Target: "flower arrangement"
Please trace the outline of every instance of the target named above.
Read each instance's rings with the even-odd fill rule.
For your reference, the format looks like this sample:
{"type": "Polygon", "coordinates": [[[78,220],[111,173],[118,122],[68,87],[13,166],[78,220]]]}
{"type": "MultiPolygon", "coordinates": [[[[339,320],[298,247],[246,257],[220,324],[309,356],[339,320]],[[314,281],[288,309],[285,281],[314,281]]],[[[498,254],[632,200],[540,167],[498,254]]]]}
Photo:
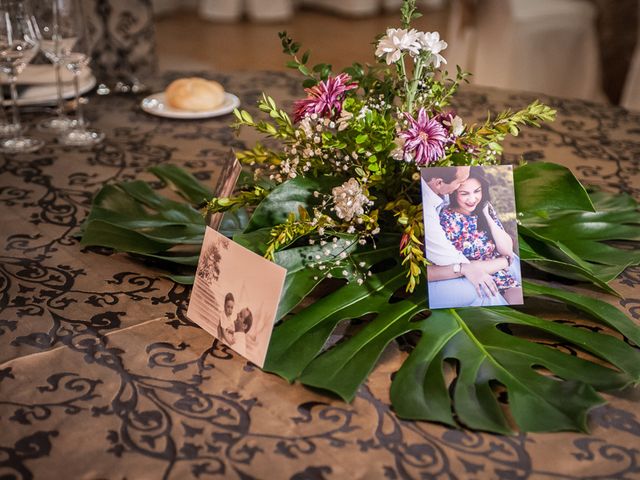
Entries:
{"type": "Polygon", "coordinates": [[[598,393],[640,383],[640,328],[610,303],[572,290],[576,282],[585,282],[607,293],[617,294],[611,283],[626,267],[640,263],[640,257],[608,240],[636,241],[640,236],[639,204],[629,197],[587,191],[566,167],[540,161],[514,168],[520,259],[528,266],[550,275],[523,280],[524,297],[539,297],[570,306],[604,326],[605,333],[539,318],[534,310],[504,307],[428,310],[425,288],[415,288],[424,276],[423,227],[419,169],[424,166],[485,165],[499,162],[505,135],[517,135],[522,127],[553,120],[555,111],[537,101],[516,112],[506,111],[477,125],[465,123],[449,104],[467,74],[458,69],[454,79],[446,74],[446,43],[434,32],[418,32],[410,27],[417,14],[414,0],[403,1],[401,29],[390,28],[377,41],[375,66],[354,65],[335,75],[328,64],[308,65],[309,54],[284,33],[280,34],[284,52],[291,56],[288,65],[303,74],[306,97],[294,102],[292,118],[265,94],[257,106],[270,120],[256,120],[246,111],[235,111],[235,128],[250,127],[279,142],[279,149],[259,144],[235,155],[252,169],[250,176],[231,197],[218,198],[189,173],[172,165],[153,166],[150,171],[184,197],[186,204],[164,198],[143,181],[107,185],[96,196],[82,232],[82,243],[127,251],[165,265],[174,281],[192,284],[206,222],[198,210],[206,199],[206,212],[225,212],[221,233],[288,269],[264,370],[334,393],[350,402],[389,343],[412,333],[413,348],[391,382],[390,399],[398,416],[493,432],[587,430],[587,412],[605,401],[598,393]],[[348,324],[355,329],[336,344],[330,340],[337,326],[348,324]],[[558,351],[548,339],[571,347],[558,351]],[[324,283],[330,288],[315,296],[316,287],[324,283]],[[510,412],[497,399],[506,395],[510,412]]]}
{"type": "MultiPolygon", "coordinates": [[[[367,69],[357,64],[334,76],[329,65],[308,66],[309,51],[298,57],[300,46],[284,33],[280,34],[284,51],[293,58],[288,65],[305,75],[306,98],[294,102],[292,121],[287,112],[278,108],[271,97],[264,95],[258,106],[273,121],[255,121],[247,111],[235,110],[235,128],[247,126],[281,141],[282,150],[269,149],[260,144],[236,155],[241,161],[254,167],[255,182],[268,187],[250,191],[240,191],[235,197],[211,200],[207,209],[212,213],[259,203],[276,186],[300,177],[331,178],[335,184],[312,193],[319,201],[309,209],[272,228],[265,254],[273,260],[275,253],[305,238],[309,243],[328,242],[337,237],[348,238],[351,245],[373,243],[381,231],[401,231],[400,248],[407,275],[407,291],[413,291],[424,275],[427,262],[422,251],[423,232],[419,169],[425,166],[481,165],[498,163],[502,148],[500,144],[507,134],[517,135],[522,125],[534,125],[555,119],[555,111],[537,101],[518,112],[505,112],[479,125],[467,125],[448,104],[467,74],[459,69],[454,79],[447,78],[445,52],[447,45],[436,32],[420,32],[410,27],[411,20],[418,16],[414,1],[407,1],[402,8],[402,28],[389,28],[377,42],[375,53],[379,64],[367,69]]],[[[338,256],[328,253],[316,266],[327,271],[346,262],[347,245],[338,256]]],[[[350,277],[362,283],[370,272],[355,270],[350,277]]]]}

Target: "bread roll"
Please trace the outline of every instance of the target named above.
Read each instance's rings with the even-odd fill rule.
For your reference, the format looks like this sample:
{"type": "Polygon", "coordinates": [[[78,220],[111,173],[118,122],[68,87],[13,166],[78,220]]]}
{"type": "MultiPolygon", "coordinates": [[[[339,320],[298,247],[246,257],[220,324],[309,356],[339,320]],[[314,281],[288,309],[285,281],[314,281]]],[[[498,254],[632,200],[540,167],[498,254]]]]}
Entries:
{"type": "Polygon", "coordinates": [[[174,81],[169,85],[165,91],[165,97],[167,104],[173,108],[191,111],[201,111],[212,110],[221,106],[224,101],[224,88],[217,82],[195,77],[183,78],[174,81]]]}

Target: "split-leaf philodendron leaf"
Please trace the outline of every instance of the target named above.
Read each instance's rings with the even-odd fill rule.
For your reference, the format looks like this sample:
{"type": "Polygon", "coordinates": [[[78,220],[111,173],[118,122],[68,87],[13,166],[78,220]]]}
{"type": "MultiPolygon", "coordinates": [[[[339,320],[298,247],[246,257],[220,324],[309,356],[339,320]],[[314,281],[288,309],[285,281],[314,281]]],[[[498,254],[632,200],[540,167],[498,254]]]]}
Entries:
{"type": "MultiPolygon", "coordinates": [[[[381,235],[375,245],[357,245],[342,237],[349,255],[366,270],[372,267],[374,272],[364,283],[348,282],[302,309],[298,306],[330,275],[336,280],[351,275],[351,267],[320,270],[311,266],[320,246],[297,243],[276,253],[275,261],[288,269],[278,313],[279,323],[274,330],[265,368],[289,380],[328,390],[350,402],[375,365],[386,346],[395,339],[412,331],[419,340],[392,381],[391,398],[396,413],[403,418],[433,421],[505,434],[517,429],[525,431],[587,430],[587,412],[604,401],[597,392],[619,389],[640,381],[640,329],[624,313],[605,301],[567,290],[563,280],[587,282],[605,292],[616,294],[611,282],[628,266],[640,264],[640,252],[626,247],[640,240],[640,216],[637,203],[630,196],[597,192],[589,194],[568,169],[555,164],[539,163],[518,167],[514,174],[520,238],[520,258],[527,264],[548,274],[549,283],[524,281],[525,297],[539,297],[577,309],[589,319],[601,323],[607,331],[599,332],[545,319],[509,307],[448,309],[430,312],[425,292],[419,287],[410,295],[400,295],[406,282],[398,254],[399,235],[381,235]],[[367,319],[356,333],[335,344],[332,337],[348,321],[367,319]],[[586,355],[572,355],[551,346],[550,338],[586,355]],[[500,398],[507,398],[510,413],[507,417],[500,398]],[[616,246],[609,241],[627,242],[616,246]]],[[[170,279],[191,284],[206,223],[198,208],[213,193],[187,172],[171,165],[153,167],[151,172],[175,190],[187,203],[168,200],[141,181],[105,186],[94,198],[92,210],[82,229],[82,244],[108,247],[142,256],[170,269],[170,279]]],[[[282,184],[259,205],[250,220],[244,210],[226,213],[221,231],[256,252],[264,252],[271,228],[300,207],[310,208],[314,190],[338,183],[334,178],[310,180],[298,178],[282,184]]]]}

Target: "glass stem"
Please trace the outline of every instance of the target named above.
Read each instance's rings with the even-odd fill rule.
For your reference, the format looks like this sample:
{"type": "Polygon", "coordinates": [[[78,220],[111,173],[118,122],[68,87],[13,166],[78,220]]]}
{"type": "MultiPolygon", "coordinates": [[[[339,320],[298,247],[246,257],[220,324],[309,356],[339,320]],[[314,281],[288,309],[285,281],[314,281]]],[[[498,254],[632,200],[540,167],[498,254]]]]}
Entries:
{"type": "Polygon", "coordinates": [[[78,127],[82,129],[85,127],[83,110],[79,92],[79,78],[80,70],[73,69],[73,81],[75,98],[76,114],[76,118],[78,123],[78,127]]]}
{"type": "Polygon", "coordinates": [[[5,126],[8,122],[7,114],[6,113],[4,104],[5,96],[4,90],[5,89],[0,86],[0,124],[5,126]]]}
{"type": "Polygon", "coordinates": [[[60,62],[55,62],[54,65],[56,83],[57,93],[57,102],[58,100],[57,113],[59,118],[62,119],[65,117],[65,111],[63,95],[62,89],[62,85],[61,66],[60,62]]]}
{"type": "Polygon", "coordinates": [[[17,100],[18,102],[18,96],[16,84],[17,77],[12,73],[9,77],[10,88],[12,103],[12,122],[16,129],[16,131],[20,131],[20,123],[17,100]]]}

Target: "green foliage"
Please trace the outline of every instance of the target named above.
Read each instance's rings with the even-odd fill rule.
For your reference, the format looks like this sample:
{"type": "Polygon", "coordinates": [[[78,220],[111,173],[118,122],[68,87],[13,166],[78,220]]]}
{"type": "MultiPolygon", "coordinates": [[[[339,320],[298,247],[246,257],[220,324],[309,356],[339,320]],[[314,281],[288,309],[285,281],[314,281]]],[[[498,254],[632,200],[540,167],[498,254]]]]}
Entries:
{"type": "Polygon", "coordinates": [[[303,53],[302,57],[298,58],[298,54],[301,47],[301,43],[294,42],[292,38],[288,36],[286,30],[278,33],[282,43],[283,53],[292,57],[292,59],[286,63],[286,67],[296,70],[307,77],[303,83],[304,88],[310,88],[317,84],[319,80],[326,80],[331,73],[331,65],[327,64],[317,64],[310,68],[308,62],[311,52],[308,50],[303,53]]]}
{"type": "MultiPolygon", "coordinates": [[[[422,338],[393,380],[391,398],[398,415],[405,418],[428,420],[509,434],[515,428],[528,431],[587,430],[587,412],[604,401],[596,392],[622,388],[640,382],[640,351],[617,338],[542,319],[508,308],[459,309],[433,312],[425,319],[426,305],[424,292],[418,291],[400,301],[396,296],[405,275],[398,263],[392,269],[373,276],[362,285],[350,283],[284,321],[274,332],[265,368],[289,379],[333,392],[350,401],[375,364],[385,346],[393,339],[413,330],[420,331],[422,338]],[[338,324],[364,316],[371,317],[360,331],[332,348],[325,347],[338,324]],[[599,359],[594,361],[562,352],[547,345],[552,337],[599,359]],[[453,373],[448,359],[455,359],[460,367],[452,394],[445,373],[453,373]],[[497,399],[499,390],[507,390],[513,425],[497,399]],[[503,328],[514,326],[528,327],[526,337],[521,337],[503,328]]],[[[556,168],[542,163],[523,167],[523,173],[516,176],[516,193],[530,211],[519,211],[525,217],[534,216],[539,219],[538,227],[557,210],[557,205],[542,197],[522,191],[536,175],[547,175],[561,199],[565,190],[577,195],[570,204],[575,208],[594,208],[585,191],[565,167],[556,168]]],[[[538,283],[525,282],[525,295],[546,297],[567,304],[624,335],[636,345],[640,345],[640,330],[620,311],[605,302],[538,283]]],[[[579,265],[570,259],[556,260],[543,254],[531,257],[525,245],[523,259],[539,268],[541,261],[555,262],[558,275],[571,279],[579,265]]],[[[624,204],[631,225],[627,237],[640,233],[637,205],[626,197],[624,204]]],[[[610,209],[597,214],[605,217],[622,203],[600,194],[597,203],[610,209]]],[[[558,244],[557,229],[540,243],[550,247],[558,244]]],[[[608,283],[585,275],[582,279],[609,290],[608,283]]]]}
{"type": "Polygon", "coordinates": [[[416,0],[405,0],[401,7],[401,23],[403,28],[409,28],[412,21],[423,16],[417,11],[416,4],[416,0]]]}
{"type": "MultiPolygon", "coordinates": [[[[420,288],[399,297],[407,282],[399,246],[403,229],[394,234],[380,234],[375,243],[358,244],[353,236],[339,235],[336,252],[349,253],[343,264],[323,268],[316,259],[326,247],[299,241],[296,233],[273,250],[274,260],[288,270],[278,316],[283,320],[274,330],[265,368],[289,380],[335,392],[347,401],[353,398],[389,342],[414,330],[422,337],[395,377],[391,387],[391,401],[399,416],[504,433],[518,429],[526,431],[587,430],[587,412],[603,401],[596,391],[616,390],[640,381],[640,351],[629,344],[640,345],[640,329],[620,311],[606,302],[537,281],[524,283],[524,295],[542,297],[570,306],[628,339],[541,319],[511,308],[474,308],[428,311],[426,295],[420,288]],[[345,285],[292,315],[293,309],[327,278],[350,280],[345,285]],[[367,317],[360,330],[332,347],[327,346],[337,326],[367,317]],[[574,356],[549,346],[559,340],[590,356],[574,356]],[[496,399],[501,390],[509,398],[510,418],[496,399]],[[453,359],[459,366],[457,373],[450,367],[453,359]],[[516,333],[526,326],[526,336],[516,333]],[[451,374],[456,380],[451,389],[451,374]]],[[[519,216],[522,260],[561,278],[582,279],[607,290],[613,273],[628,265],[640,263],[639,254],[604,242],[611,238],[639,239],[640,221],[637,203],[627,195],[614,197],[600,192],[589,194],[566,168],[538,162],[515,169],[515,187],[519,216]],[[551,184],[556,199],[535,190],[551,184]]],[[[173,265],[173,280],[192,282],[204,226],[203,216],[190,205],[165,199],[141,181],[105,186],[96,197],[83,231],[82,244],[106,246],[136,254],[163,265],[173,265]]],[[[328,178],[298,178],[282,184],[262,199],[249,224],[242,221],[243,210],[226,222],[228,234],[243,245],[264,254],[278,225],[293,225],[315,207],[315,188],[327,189],[340,180],[328,178]]],[[[197,203],[206,188],[178,167],[160,166],[152,170],[191,203],[197,203]]],[[[404,229],[419,217],[417,209],[412,217],[399,215],[396,219],[404,229]]]]}
{"type": "Polygon", "coordinates": [[[237,129],[243,126],[249,126],[270,137],[286,139],[294,135],[294,128],[288,115],[284,110],[278,109],[273,98],[264,94],[258,103],[258,107],[262,112],[267,113],[274,123],[265,121],[255,122],[253,118],[247,111],[235,109],[233,113],[236,118],[236,122],[232,124],[232,127],[237,129]]]}

